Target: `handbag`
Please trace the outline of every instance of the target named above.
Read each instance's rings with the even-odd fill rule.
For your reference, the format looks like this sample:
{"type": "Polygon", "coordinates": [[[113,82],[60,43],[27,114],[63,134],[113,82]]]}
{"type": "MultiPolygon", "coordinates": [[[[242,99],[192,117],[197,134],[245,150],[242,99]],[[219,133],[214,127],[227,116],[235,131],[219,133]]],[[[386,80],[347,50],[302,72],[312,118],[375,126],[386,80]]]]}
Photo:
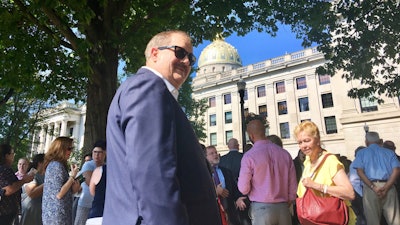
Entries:
{"type": "MultiPolygon", "coordinates": [[[[296,205],[297,215],[299,220],[302,225],[344,225],[348,224],[348,209],[345,203],[342,199],[332,196],[326,197],[322,197],[315,195],[313,191],[308,187],[303,197],[296,199],[296,205]]],[[[326,154],[321,162],[314,171],[311,177],[318,172],[318,170],[330,154],[326,154]]]]}

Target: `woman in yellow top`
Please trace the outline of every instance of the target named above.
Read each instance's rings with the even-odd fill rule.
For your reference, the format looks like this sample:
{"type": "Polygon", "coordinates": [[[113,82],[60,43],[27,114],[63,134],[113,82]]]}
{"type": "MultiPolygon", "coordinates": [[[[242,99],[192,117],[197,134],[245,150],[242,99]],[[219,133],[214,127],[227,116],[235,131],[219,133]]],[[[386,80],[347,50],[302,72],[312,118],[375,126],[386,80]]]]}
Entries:
{"type": "MultiPolygon", "coordinates": [[[[354,190],[345,172],[343,164],[339,161],[335,155],[330,155],[319,169],[318,173],[311,180],[310,176],[318,165],[322,160],[327,152],[321,148],[320,137],[320,133],[318,128],[312,121],[304,121],[295,128],[294,133],[300,149],[306,156],[302,177],[298,185],[297,196],[302,198],[307,188],[310,188],[318,196],[334,196],[346,200],[351,200],[355,198],[354,190]]],[[[354,213],[349,206],[349,224],[355,224],[356,220],[354,213]]],[[[346,201],[346,205],[350,205],[349,201],[346,201]]]]}

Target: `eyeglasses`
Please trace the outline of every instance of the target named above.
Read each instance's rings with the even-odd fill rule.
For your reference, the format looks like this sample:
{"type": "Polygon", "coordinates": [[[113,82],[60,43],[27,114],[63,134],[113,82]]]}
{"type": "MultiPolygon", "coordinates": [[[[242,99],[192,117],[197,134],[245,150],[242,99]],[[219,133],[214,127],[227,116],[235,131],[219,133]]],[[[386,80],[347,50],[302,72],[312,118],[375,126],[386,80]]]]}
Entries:
{"type": "Polygon", "coordinates": [[[190,66],[193,66],[196,60],[196,57],[191,53],[187,52],[184,48],[177,46],[173,45],[175,46],[162,46],[157,48],[160,50],[170,49],[172,50],[173,48],[175,55],[175,57],[182,60],[183,60],[187,55],[190,63],[190,66]]]}

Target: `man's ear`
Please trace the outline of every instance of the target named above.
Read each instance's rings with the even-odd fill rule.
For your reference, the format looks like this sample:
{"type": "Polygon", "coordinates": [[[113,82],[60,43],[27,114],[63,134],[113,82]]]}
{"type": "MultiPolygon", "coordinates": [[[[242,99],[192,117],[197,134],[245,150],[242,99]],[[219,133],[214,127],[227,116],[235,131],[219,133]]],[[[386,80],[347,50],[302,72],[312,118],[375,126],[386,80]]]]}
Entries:
{"type": "Polygon", "coordinates": [[[249,140],[253,140],[253,134],[250,132],[246,131],[247,134],[249,138],[249,140]]]}
{"type": "Polygon", "coordinates": [[[150,56],[150,60],[152,60],[154,62],[158,61],[157,60],[158,55],[159,51],[159,49],[155,47],[153,47],[152,49],[151,47],[150,56]]]}

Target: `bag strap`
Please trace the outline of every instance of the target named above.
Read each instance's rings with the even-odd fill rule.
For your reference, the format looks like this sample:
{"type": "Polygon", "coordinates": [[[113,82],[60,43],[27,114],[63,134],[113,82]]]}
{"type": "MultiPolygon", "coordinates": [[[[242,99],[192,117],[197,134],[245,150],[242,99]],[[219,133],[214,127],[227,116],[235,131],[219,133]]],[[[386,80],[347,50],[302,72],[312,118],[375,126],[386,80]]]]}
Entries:
{"type": "Polygon", "coordinates": [[[314,175],[316,175],[318,171],[323,164],[327,158],[328,156],[332,155],[331,153],[327,153],[322,160],[314,170],[310,177],[312,179],[314,175]]]}

